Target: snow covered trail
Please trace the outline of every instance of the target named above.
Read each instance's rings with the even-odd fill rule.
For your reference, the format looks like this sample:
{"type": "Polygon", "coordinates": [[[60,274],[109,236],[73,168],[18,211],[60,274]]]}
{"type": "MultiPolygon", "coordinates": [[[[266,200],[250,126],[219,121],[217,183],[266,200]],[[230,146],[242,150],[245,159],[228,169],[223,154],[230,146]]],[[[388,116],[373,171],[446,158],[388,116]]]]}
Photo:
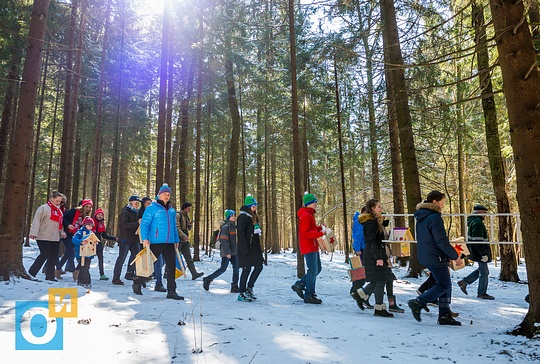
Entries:
{"type": "MultiPolygon", "coordinates": [[[[527,285],[497,281],[499,268],[490,263],[490,279],[488,292],[496,297],[494,301],[476,299],[476,283],[469,286],[469,296],[464,295],[454,283],[452,311],[460,313],[461,327],[437,326],[437,307],[431,307],[431,313],[422,313],[422,323],[415,322],[405,302],[416,296],[415,291],[425,278],[404,280],[405,269],[394,268],[398,279],[393,286],[398,302],[405,310],[404,314],[396,313],[394,318],[373,317],[373,310],[360,311],[349,294],[348,267],[342,254],[322,255],[323,269],[317,280],[317,294],[324,302],[320,305],[305,305],[289,287],[296,281],[296,255],[288,252],[271,256],[255,286],[256,302],[237,302],[235,294],[229,293],[232,268],[212,283],[208,292],[202,289],[202,280],[177,279],[178,293],[186,297],[185,301],[166,300],[165,294],[153,291],[154,281],[149,283],[142,296],[133,295],[128,280],[125,286],[115,286],[109,281],[99,281],[97,259],[93,259],[91,269],[93,288],[89,291],[79,288],[67,274],[60,282],[29,281],[16,278],[0,284],[0,362],[5,363],[200,363],[385,363],[389,362],[432,363],[436,360],[442,363],[491,363],[496,362],[526,363],[540,361],[540,341],[506,335],[507,331],[520,322],[527,311],[527,305],[523,299],[527,292],[527,285]],[[78,316],[63,319],[63,350],[15,350],[15,303],[22,301],[47,301],[48,287],[78,287],[78,316]]],[[[105,271],[111,277],[118,248],[105,250],[105,271]]],[[[203,261],[195,264],[207,274],[218,268],[218,260],[203,256],[203,261]]],[[[33,241],[30,248],[24,248],[24,265],[29,267],[37,255],[37,246],[33,241]]],[[[455,283],[475,268],[467,267],[451,274],[455,283]]],[[[520,278],[526,279],[525,265],[519,265],[520,278]]],[[[51,330],[53,324],[49,318],[46,328],[51,330]]],[[[25,321],[32,316],[27,311],[25,321]]]]}

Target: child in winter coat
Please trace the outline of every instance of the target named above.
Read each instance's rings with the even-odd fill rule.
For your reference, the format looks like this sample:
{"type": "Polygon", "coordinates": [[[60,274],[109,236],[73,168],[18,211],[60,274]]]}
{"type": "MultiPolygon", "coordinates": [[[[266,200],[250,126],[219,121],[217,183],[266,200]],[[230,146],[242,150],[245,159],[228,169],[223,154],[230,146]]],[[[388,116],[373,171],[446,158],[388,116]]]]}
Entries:
{"type": "Polygon", "coordinates": [[[94,225],[94,221],[91,217],[86,217],[83,221],[81,226],[73,236],[72,241],[74,245],[75,254],[77,259],[79,263],[78,268],[78,272],[77,284],[86,288],[91,288],[91,279],[89,271],[91,260],[94,256],[85,257],[84,261],[81,259],[80,252],[81,245],[84,245],[88,243],[87,239],[92,232],[94,225]]]}
{"type": "Polygon", "coordinates": [[[98,208],[95,212],[93,220],[94,220],[94,226],[93,231],[99,240],[100,240],[96,247],[96,254],[98,258],[98,264],[100,275],[100,280],[107,280],[109,279],[104,273],[103,255],[104,243],[102,240],[105,239],[115,241],[119,240],[115,237],[107,234],[106,229],[104,218],[104,209],[98,208]]]}
{"type": "Polygon", "coordinates": [[[224,214],[225,220],[222,225],[219,234],[221,264],[220,268],[211,274],[203,278],[203,287],[207,292],[209,289],[210,283],[225,272],[230,262],[233,267],[233,273],[231,285],[231,292],[238,292],[239,269],[238,265],[237,244],[237,234],[235,222],[236,218],[236,213],[232,210],[226,210],[224,214]]]}

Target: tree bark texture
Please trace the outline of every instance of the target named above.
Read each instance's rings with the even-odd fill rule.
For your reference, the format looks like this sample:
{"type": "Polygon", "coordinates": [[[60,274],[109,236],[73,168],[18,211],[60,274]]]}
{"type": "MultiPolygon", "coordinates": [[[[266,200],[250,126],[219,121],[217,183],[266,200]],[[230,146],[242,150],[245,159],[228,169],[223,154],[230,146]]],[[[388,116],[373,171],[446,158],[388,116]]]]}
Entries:
{"type": "Polygon", "coordinates": [[[512,0],[490,0],[490,4],[495,32],[495,38],[499,55],[499,63],[502,73],[504,91],[507,105],[511,139],[515,161],[517,185],[517,198],[520,209],[523,244],[526,258],[530,297],[529,310],[524,319],[514,331],[515,334],[524,335],[531,338],[538,329],[534,326],[540,324],[540,246],[538,242],[540,238],[540,190],[537,185],[540,178],[540,128],[538,122],[540,118],[540,79],[533,42],[524,10],[523,2],[516,2],[512,0]]]}
{"type": "MultiPolygon", "coordinates": [[[[381,10],[381,16],[383,24],[383,38],[385,59],[389,65],[389,72],[392,82],[392,93],[396,112],[396,116],[399,130],[400,147],[408,213],[414,213],[416,210],[416,205],[422,201],[419,178],[413,131],[407,91],[408,87],[405,80],[404,64],[400,46],[396,16],[393,0],[383,0],[380,2],[381,10]]],[[[417,260],[417,246],[412,243],[409,270],[409,277],[418,277],[421,273],[423,268],[417,260]]],[[[409,222],[409,226],[414,226],[412,219],[409,222]]]]}
{"type": "MultiPolygon", "coordinates": [[[[497,112],[494,97],[490,71],[489,70],[489,59],[483,8],[482,4],[472,3],[472,19],[475,32],[475,38],[478,68],[479,81],[482,98],[482,106],[484,114],[486,138],[493,188],[497,204],[497,213],[510,213],[510,205],[507,192],[506,179],[506,173],[503,160],[499,135],[497,117],[497,112]]],[[[519,278],[517,270],[517,261],[513,246],[508,245],[500,245],[501,267],[499,279],[503,281],[519,282],[519,278]]],[[[502,216],[498,218],[498,241],[511,241],[513,236],[513,226],[510,217],[502,216]]]]}
{"type": "Polygon", "coordinates": [[[21,201],[26,201],[28,194],[28,172],[30,168],[34,130],[35,105],[40,75],[40,70],[42,59],[41,55],[45,33],[49,4],[49,0],[35,0],[33,5],[28,37],[28,44],[22,76],[22,81],[18,108],[17,121],[13,130],[17,137],[10,146],[9,151],[6,175],[6,182],[0,228],[0,275],[4,280],[8,280],[10,275],[27,276],[22,261],[22,246],[21,242],[25,218],[25,214],[20,212],[21,201]]]}

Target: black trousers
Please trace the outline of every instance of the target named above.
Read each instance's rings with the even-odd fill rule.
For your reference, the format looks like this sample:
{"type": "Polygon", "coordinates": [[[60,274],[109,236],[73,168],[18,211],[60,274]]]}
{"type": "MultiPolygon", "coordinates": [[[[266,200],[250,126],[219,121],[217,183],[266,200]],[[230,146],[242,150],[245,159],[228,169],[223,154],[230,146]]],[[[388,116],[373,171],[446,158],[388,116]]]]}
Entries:
{"type": "Polygon", "coordinates": [[[78,265],[79,271],[78,282],[76,282],[80,285],[87,284],[91,284],[91,278],[89,270],[92,259],[92,257],[84,257],[84,263],[83,265],[82,258],[77,258],[79,264],[78,265]]]}
{"type": "Polygon", "coordinates": [[[103,276],[104,274],[104,270],[103,253],[104,247],[103,242],[99,242],[96,247],[96,254],[98,258],[98,264],[100,276],[103,276]]]}
{"type": "Polygon", "coordinates": [[[164,243],[160,244],[150,244],[150,249],[157,258],[161,253],[165,261],[166,266],[167,282],[167,291],[176,291],[175,271],[176,269],[176,251],[173,243],[164,243]]]}
{"type": "Polygon", "coordinates": [[[47,262],[45,279],[50,280],[54,279],[54,272],[58,256],[60,241],[53,241],[37,240],[38,248],[39,246],[40,253],[32,265],[29,269],[29,274],[35,277],[40,270],[45,262],[47,262]]]}

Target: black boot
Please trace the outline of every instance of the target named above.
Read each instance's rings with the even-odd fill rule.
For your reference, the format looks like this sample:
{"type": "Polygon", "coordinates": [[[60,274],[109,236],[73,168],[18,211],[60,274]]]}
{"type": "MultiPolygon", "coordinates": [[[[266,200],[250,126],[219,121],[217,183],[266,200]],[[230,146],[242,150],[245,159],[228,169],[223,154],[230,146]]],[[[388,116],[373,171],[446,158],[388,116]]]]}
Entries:
{"type": "Polygon", "coordinates": [[[157,283],[154,289],[154,290],[158,292],[165,292],[167,291],[164,287],[162,283],[157,283]]]}
{"type": "Polygon", "coordinates": [[[295,283],[295,284],[291,286],[292,290],[296,292],[298,296],[302,299],[304,299],[304,293],[302,287],[298,284],[295,283]]]}
{"type": "Polygon", "coordinates": [[[232,283],[231,286],[230,292],[233,293],[237,293],[239,292],[239,288],[237,283],[232,283]]]}
{"type": "Polygon", "coordinates": [[[375,304],[374,309],[375,307],[374,316],[385,317],[394,317],[394,315],[386,310],[386,305],[384,304],[375,304]]]}
{"type": "Polygon", "coordinates": [[[179,296],[175,291],[168,291],[167,297],[165,298],[169,299],[180,300],[184,300],[184,298],[183,296],[179,296]]]}
{"type": "Polygon", "coordinates": [[[204,275],[204,272],[197,272],[194,274],[192,274],[192,280],[195,280],[200,277],[204,275]]]}
{"type": "Polygon", "coordinates": [[[364,304],[364,301],[356,291],[354,291],[350,293],[353,298],[356,302],[358,307],[363,311],[365,308],[363,302],[364,304]]]}
{"type": "Polygon", "coordinates": [[[416,299],[413,299],[408,301],[408,305],[410,308],[412,312],[415,319],[419,322],[421,322],[421,318],[420,314],[422,309],[426,307],[416,299]]]}
{"type": "Polygon", "coordinates": [[[388,303],[389,301],[388,310],[391,312],[403,313],[406,311],[397,305],[396,300],[394,295],[391,296],[388,296],[388,303]]]}
{"type": "Polygon", "coordinates": [[[438,319],[437,324],[441,325],[460,326],[461,326],[461,322],[458,321],[453,318],[450,313],[446,313],[448,314],[440,315],[438,319]]]}
{"type": "Polygon", "coordinates": [[[204,278],[203,279],[203,286],[204,290],[208,291],[210,286],[211,280],[206,277],[204,278]]]}
{"type": "Polygon", "coordinates": [[[142,289],[141,284],[138,283],[134,281],[134,283],[132,285],[133,293],[134,293],[138,295],[142,295],[142,289]]]}

